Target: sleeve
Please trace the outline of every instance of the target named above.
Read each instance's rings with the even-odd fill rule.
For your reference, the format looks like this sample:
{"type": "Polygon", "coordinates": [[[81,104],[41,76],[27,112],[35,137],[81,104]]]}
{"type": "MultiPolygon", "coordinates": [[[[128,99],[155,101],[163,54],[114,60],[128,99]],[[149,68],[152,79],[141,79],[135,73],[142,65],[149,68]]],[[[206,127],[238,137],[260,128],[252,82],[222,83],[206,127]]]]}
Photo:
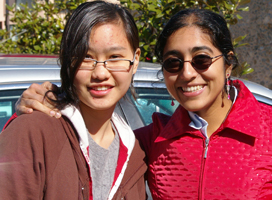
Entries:
{"type": "Polygon", "coordinates": [[[171,117],[171,116],[166,115],[159,113],[153,113],[152,118],[153,123],[145,127],[144,127],[134,130],[135,137],[137,138],[142,149],[146,154],[148,159],[149,156],[150,157],[154,142],[160,133],[161,129],[163,129],[168,122],[171,117]]]}
{"type": "Polygon", "coordinates": [[[18,200],[25,199],[31,200],[42,199],[43,193],[45,174],[43,154],[43,146],[41,134],[38,134],[39,130],[33,123],[35,123],[35,116],[23,115],[13,121],[0,135],[0,191],[1,199],[9,200],[10,199],[14,199],[18,200]]]}
{"type": "Polygon", "coordinates": [[[2,131],[4,131],[9,124],[16,118],[18,117],[16,113],[14,113],[6,123],[4,126],[2,131]]]}
{"type": "Polygon", "coordinates": [[[148,156],[150,148],[151,148],[152,140],[153,124],[153,123],[149,125],[145,127],[144,127],[134,130],[135,137],[138,139],[140,146],[142,149],[146,154],[148,156]]]}

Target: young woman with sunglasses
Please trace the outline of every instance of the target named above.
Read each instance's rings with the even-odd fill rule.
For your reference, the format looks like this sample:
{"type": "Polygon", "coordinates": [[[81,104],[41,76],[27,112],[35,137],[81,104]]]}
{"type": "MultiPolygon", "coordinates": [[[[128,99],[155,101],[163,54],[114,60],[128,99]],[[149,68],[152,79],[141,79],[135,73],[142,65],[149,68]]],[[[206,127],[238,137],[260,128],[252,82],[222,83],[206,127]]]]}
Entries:
{"type": "Polygon", "coordinates": [[[272,147],[270,143],[272,139],[272,107],[258,102],[242,82],[238,80],[230,80],[231,71],[237,66],[238,62],[235,56],[230,34],[225,21],[220,15],[204,9],[202,10],[183,10],[172,17],[163,30],[158,39],[156,50],[157,57],[162,61],[162,69],[166,86],[172,97],[178,101],[180,105],[171,117],[158,113],[153,114],[153,124],[135,131],[136,135],[148,158],[147,162],[148,166],[147,178],[153,199],[237,199],[241,200],[252,199],[272,199],[272,147]]]}
{"type": "MultiPolygon", "coordinates": [[[[153,116],[153,124],[135,131],[136,136],[147,155],[148,172],[146,177],[154,200],[161,199],[266,199],[272,199],[272,148],[270,144],[272,140],[272,123],[271,119],[272,107],[258,102],[242,82],[238,80],[230,80],[231,71],[235,68],[238,63],[234,51],[229,30],[224,19],[219,15],[207,10],[189,10],[181,11],[171,18],[160,35],[156,49],[157,56],[161,60],[165,83],[170,94],[178,101],[180,105],[171,117],[156,112],[153,116]]],[[[28,100],[23,100],[21,109],[30,108],[28,100]]],[[[38,89],[36,94],[30,91],[25,97],[38,96],[38,89]]]]}
{"type": "Polygon", "coordinates": [[[5,200],[12,199],[92,199],[96,200],[115,199],[133,199],[141,200],[146,199],[144,175],[147,168],[144,159],[144,153],[141,149],[131,129],[117,114],[113,113],[116,104],[124,95],[130,86],[133,75],[137,69],[140,54],[138,32],[132,16],[127,10],[117,5],[100,1],[82,3],[73,13],[67,22],[62,38],[60,55],[62,91],[61,96],[54,102],[56,107],[60,109],[63,117],[59,119],[52,118],[40,112],[35,112],[31,115],[22,115],[13,121],[0,135],[0,198],[5,200]]]}

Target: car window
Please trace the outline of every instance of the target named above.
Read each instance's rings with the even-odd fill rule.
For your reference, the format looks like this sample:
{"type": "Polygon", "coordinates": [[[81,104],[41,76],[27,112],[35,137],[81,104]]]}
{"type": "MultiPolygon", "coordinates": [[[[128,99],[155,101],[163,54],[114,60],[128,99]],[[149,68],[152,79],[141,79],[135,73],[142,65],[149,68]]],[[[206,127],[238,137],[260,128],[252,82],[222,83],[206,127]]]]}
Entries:
{"type": "Polygon", "coordinates": [[[0,133],[9,118],[12,116],[15,111],[15,104],[21,94],[24,90],[7,90],[3,91],[0,91],[0,133]]]}
{"type": "Polygon", "coordinates": [[[132,97],[131,93],[128,93],[130,97],[142,119],[145,125],[151,124],[152,120],[152,115],[154,112],[158,112],[163,113],[168,115],[172,115],[177,107],[178,105],[177,101],[174,100],[174,106],[171,105],[172,101],[172,99],[168,92],[165,88],[135,88],[136,94],[137,92],[137,97],[136,102],[132,97]]]}

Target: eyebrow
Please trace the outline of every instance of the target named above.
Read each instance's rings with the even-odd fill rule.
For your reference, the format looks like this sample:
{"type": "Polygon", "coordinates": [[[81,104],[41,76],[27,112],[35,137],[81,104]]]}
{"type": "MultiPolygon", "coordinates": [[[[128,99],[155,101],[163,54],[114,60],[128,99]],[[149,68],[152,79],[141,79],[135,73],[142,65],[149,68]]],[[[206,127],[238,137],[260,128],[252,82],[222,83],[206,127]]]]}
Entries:
{"type": "Polygon", "coordinates": [[[192,53],[202,50],[207,50],[211,53],[213,53],[212,49],[206,46],[197,46],[199,47],[194,47],[191,51],[192,53]]]}
{"type": "Polygon", "coordinates": [[[177,50],[172,50],[167,52],[163,55],[163,59],[164,58],[170,55],[173,55],[181,57],[181,53],[177,50]]]}
{"type": "MultiPolygon", "coordinates": [[[[193,47],[193,50],[192,48],[191,53],[194,53],[201,50],[207,50],[211,53],[213,53],[212,49],[206,46],[196,46],[198,47],[193,47]]],[[[173,55],[177,56],[182,57],[182,55],[180,51],[176,50],[171,50],[167,52],[163,55],[163,58],[169,56],[169,55],[173,55]]]]}

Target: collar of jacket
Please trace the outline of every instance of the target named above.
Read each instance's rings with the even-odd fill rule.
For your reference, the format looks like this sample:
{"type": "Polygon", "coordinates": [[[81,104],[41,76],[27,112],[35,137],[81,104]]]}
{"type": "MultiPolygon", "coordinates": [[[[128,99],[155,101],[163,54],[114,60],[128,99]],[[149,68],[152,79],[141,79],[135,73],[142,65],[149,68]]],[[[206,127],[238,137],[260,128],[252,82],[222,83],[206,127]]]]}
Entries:
{"type": "MultiPolygon", "coordinates": [[[[129,159],[135,144],[135,135],[131,129],[122,118],[117,113],[113,113],[111,117],[112,124],[113,124],[118,132],[120,139],[120,146],[118,159],[117,164],[117,168],[115,172],[114,181],[111,189],[109,195],[108,200],[111,200],[119,187],[123,178],[126,169],[128,164],[129,159]]],[[[72,105],[68,105],[61,111],[62,115],[66,116],[71,122],[75,128],[78,134],[79,138],[79,143],[80,147],[85,159],[88,164],[90,170],[89,148],[88,133],[85,123],[80,112],[79,108],[72,105]]],[[[89,173],[91,174],[91,170],[89,173]]]]}
{"type": "MultiPolygon", "coordinates": [[[[258,102],[253,95],[245,85],[242,81],[236,80],[232,82],[239,92],[236,101],[232,107],[230,112],[226,119],[216,132],[216,133],[226,128],[232,129],[239,132],[246,134],[253,137],[258,137],[258,130],[260,130],[260,108],[258,102]]],[[[159,142],[171,139],[180,136],[184,134],[192,134],[200,137],[204,137],[199,131],[189,126],[191,120],[187,111],[182,107],[180,105],[170,119],[160,114],[153,115],[153,121],[158,127],[159,134],[155,141],[155,142],[159,142]]]]}

